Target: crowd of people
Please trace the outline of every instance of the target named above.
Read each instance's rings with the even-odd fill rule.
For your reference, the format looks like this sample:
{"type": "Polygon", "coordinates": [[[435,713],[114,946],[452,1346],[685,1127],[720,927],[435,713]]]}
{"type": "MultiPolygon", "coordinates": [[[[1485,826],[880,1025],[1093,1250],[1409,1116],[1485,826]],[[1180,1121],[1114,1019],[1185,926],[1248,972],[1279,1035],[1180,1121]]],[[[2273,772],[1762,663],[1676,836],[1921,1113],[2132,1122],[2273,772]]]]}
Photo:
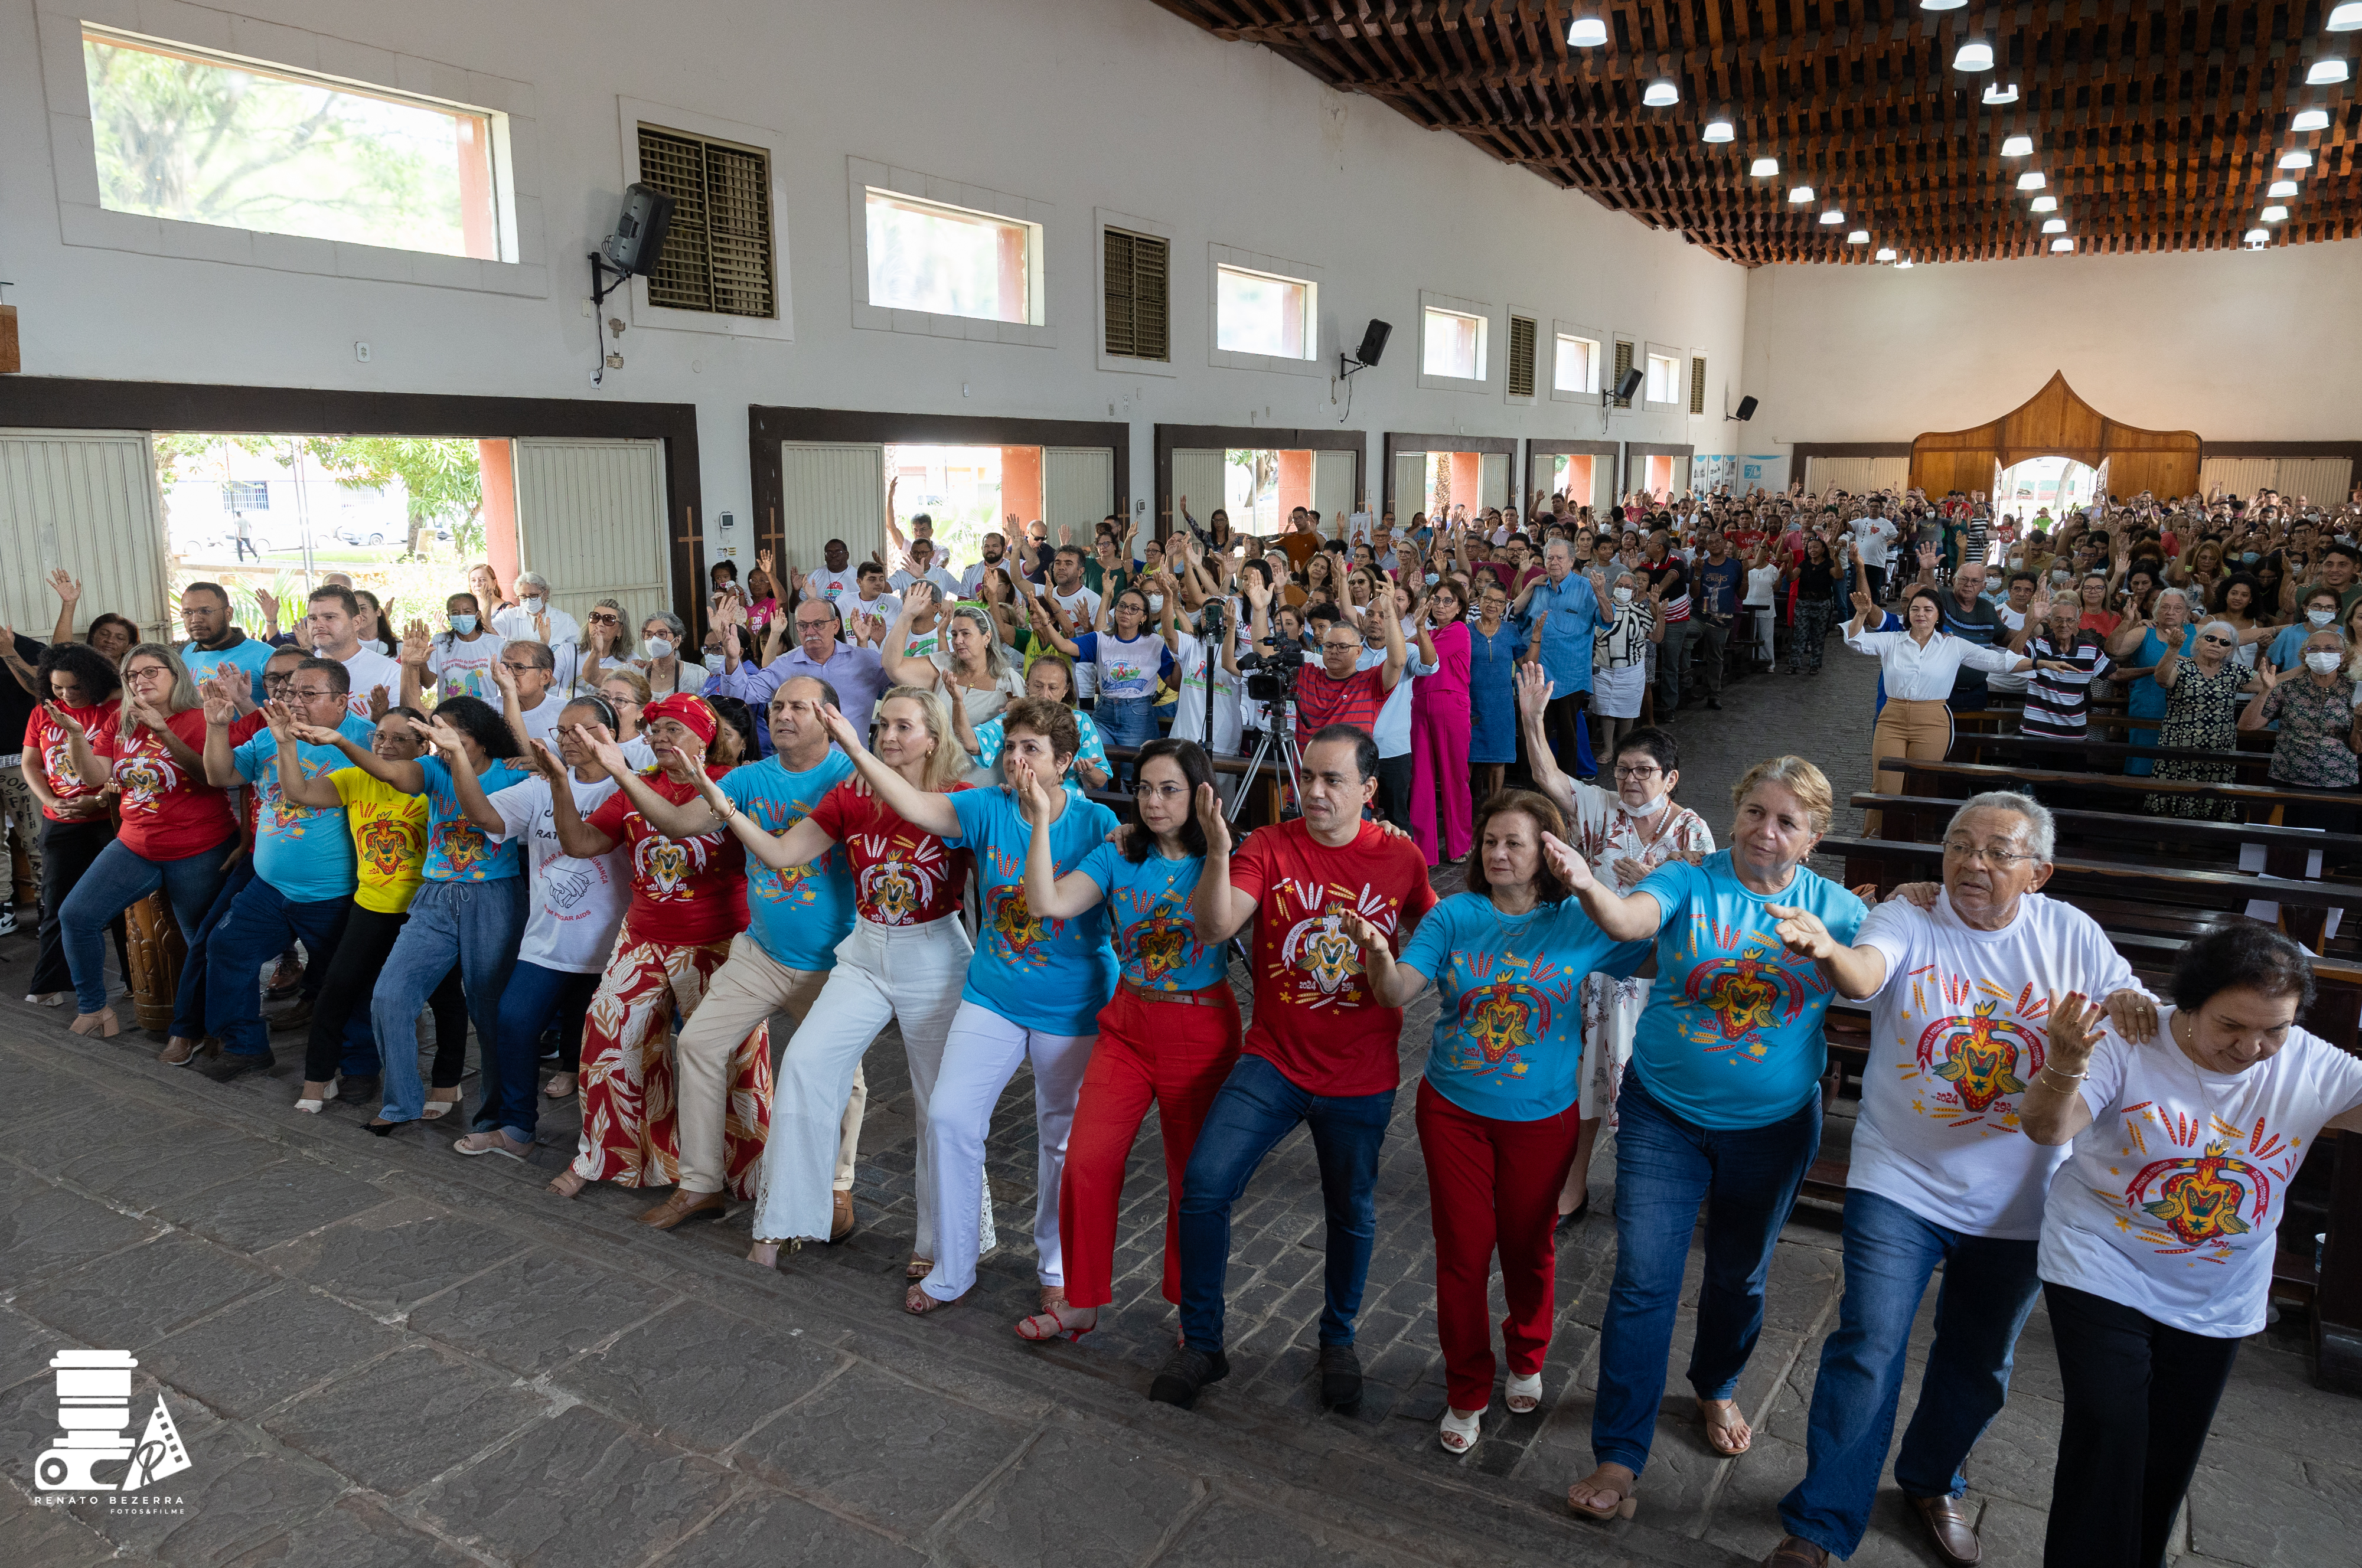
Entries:
{"type": "Polygon", "coordinates": [[[50,645],[6,634],[27,806],[40,815],[39,1005],[74,1003],[74,1033],[114,1035],[106,931],[160,889],[186,944],[162,1059],[224,1082],[276,1067],[271,1033],[304,1032],[298,1114],[373,1100],[379,1137],[452,1116],[458,1155],[526,1159],[547,1106],[579,1099],[576,1155],[547,1186],[668,1189],[641,1222],[664,1231],[748,1203],[752,1262],[850,1234],[866,1049],[895,1023],[913,1086],[918,1197],[904,1308],[927,1316],[966,1300],[996,1239],[984,1154],[995,1106],[1021,1064],[1033,1077],[1037,1309],[1013,1325],[1021,1340],[1081,1339],[1109,1311],[1126,1157],[1153,1103],[1169,1187],[1161,1285],[1178,1334],[1149,1397],[1187,1408],[1224,1377],[1231,1216],[1281,1140],[1309,1127],[1327,1226],[1317,1375],[1324,1405],[1349,1409],[1406,1005],[1431,986],[1440,1001],[1415,1106],[1432,1214],[1447,1452],[1479,1443],[1497,1369],[1486,1282],[1502,1269],[1506,1406],[1534,1409],[1555,1317],[1554,1237],[1586,1210],[1594,1145],[1614,1118],[1617,1251],[1578,1514],[1630,1515],[1656,1430],[1692,1232],[1704,1206],[1705,1262],[1688,1371],[1706,1442],[1731,1457],[1753,1442],[1735,1394],[1759,1337],[1773,1246],[1819,1147],[1828,1002],[1868,1000],[1874,1019],[1845,1211],[1846,1294],[1813,1394],[1806,1474],[1782,1502],[1778,1564],[1815,1564],[1859,1546],[1886,1461],[1916,1301],[1941,1265],[1937,1339],[1893,1473],[1948,1562],[1977,1559],[1962,1465],[2005,1397],[2017,1333],[2043,1295],[2066,1374],[2047,1562],[2158,1563],[2241,1337],[2261,1328],[2287,1176],[2323,1125],[2362,1131],[2362,1063],[2299,1025],[2312,983],[2304,952],[2268,927],[2235,922],[2191,943],[2166,999],[2149,993],[2091,918],[2040,893],[2056,851],[2050,814],[2016,793],[1965,801],[1943,839],[1942,879],[1870,904],[1806,865],[1836,809],[1823,771],[1792,754],[1748,768],[1723,832],[1676,799],[1681,744],[1660,721],[1691,700],[1717,709],[1734,655],[1810,679],[1847,594],[1846,644],[1885,665],[1877,756],[1919,755],[1950,712],[2020,679],[2026,721],[2064,733],[2099,679],[2158,685],[2159,731],[2252,691],[2236,723],[2278,725],[2290,768],[2354,772],[2355,580],[2352,512],[2135,505],[2030,532],[1969,498],[1756,496],[1464,515],[1293,520],[1275,539],[1238,536],[1220,509],[1144,543],[1110,517],[1087,548],[1013,525],[963,570],[937,555],[927,519],[887,519],[891,558],[715,568],[702,629],[602,598],[577,622],[544,578],[477,568],[432,626],[324,581],[292,635],[244,633],[218,584],[188,585],[175,646],[103,616],[76,639],[72,582],[50,645]],[[1266,736],[1290,809],[1242,837],[1233,760],[1266,736]],[[1890,571],[1907,530],[1919,577],[1890,571]]]}

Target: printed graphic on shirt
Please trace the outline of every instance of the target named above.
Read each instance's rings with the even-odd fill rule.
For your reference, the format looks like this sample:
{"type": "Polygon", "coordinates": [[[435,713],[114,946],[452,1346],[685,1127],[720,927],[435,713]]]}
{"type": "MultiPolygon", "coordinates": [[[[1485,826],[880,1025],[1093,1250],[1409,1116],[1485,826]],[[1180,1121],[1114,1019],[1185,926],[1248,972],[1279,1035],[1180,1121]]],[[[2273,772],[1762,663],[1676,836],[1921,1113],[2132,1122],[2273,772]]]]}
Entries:
{"type": "Polygon", "coordinates": [[[156,812],[160,801],[182,784],[182,773],[153,734],[145,734],[136,747],[117,759],[112,777],[120,789],[120,807],[126,814],[156,812]]]}
{"type": "Polygon", "coordinates": [[[986,892],[986,929],[990,939],[1010,963],[1024,970],[1044,967],[1048,960],[1043,947],[1051,935],[1064,932],[1064,921],[1043,922],[1033,916],[1027,902],[1021,883],[1006,883],[986,892]]]}
{"type": "Polygon", "coordinates": [[[2286,1186],[2300,1162],[2295,1140],[2283,1140],[2259,1117],[2253,1130],[2243,1130],[2217,1117],[2185,1114],[2150,1100],[2125,1107],[2120,1115],[2126,1141],[2121,1151],[2124,1164],[2110,1166],[2110,1176],[2127,1177],[2116,1230],[2136,1235],[2161,1256],[2190,1256],[2191,1261],[2230,1264],[2242,1237],[2253,1234],[2270,1210],[2274,1182],[2286,1186]]]}
{"type": "Polygon", "coordinates": [[[1151,913],[1124,926],[1123,941],[1137,956],[1141,983],[1152,987],[1168,984],[1167,977],[1186,964],[1195,944],[1194,922],[1189,917],[1187,897],[1162,897],[1151,913]]]}
{"type": "Polygon", "coordinates": [[[2050,998],[2030,983],[2014,992],[1989,979],[1940,974],[1933,964],[1910,973],[1911,1000],[1901,1018],[1928,1020],[1915,1039],[1899,1039],[1903,1051],[1895,1066],[1905,1082],[1915,1082],[1912,1110],[1949,1128],[2018,1131],[2020,1121],[2017,1099],[2045,1064],[2050,998]]]}
{"type": "Polygon", "coordinates": [[[436,825],[430,843],[430,856],[439,856],[450,879],[469,879],[491,856],[492,850],[483,832],[463,818],[449,818],[436,825]]]}
{"type": "MultiPolygon", "coordinates": [[[[341,812],[341,808],[313,808],[289,803],[281,786],[279,766],[275,761],[268,773],[268,782],[261,790],[259,810],[262,831],[298,840],[306,834],[304,823],[331,811],[341,812]]],[[[345,765],[341,754],[334,754],[315,763],[299,758],[303,778],[315,779],[345,765]]]]}
{"type": "Polygon", "coordinates": [[[1314,1009],[1356,1010],[1371,1005],[1360,948],[1346,932],[1342,922],[1348,913],[1358,913],[1384,934],[1391,934],[1396,923],[1396,907],[1365,884],[1357,890],[1341,884],[1320,885],[1288,878],[1273,885],[1277,911],[1302,910],[1278,945],[1267,978],[1277,987],[1282,1000],[1314,1009]]]}
{"type": "Polygon", "coordinates": [[[651,833],[638,839],[634,847],[635,868],[640,890],[652,901],[687,901],[697,895],[690,882],[705,870],[712,849],[719,844],[719,835],[708,834],[682,840],[651,833]]]}
{"type": "Polygon", "coordinates": [[[1580,976],[1568,973],[1546,957],[1522,958],[1513,954],[1481,952],[1459,955],[1459,966],[1469,977],[1458,999],[1458,1030],[1444,1066],[1457,1072],[1512,1080],[1528,1077],[1533,1066],[1524,1053],[1545,1043],[1574,1000],[1580,976]]]}
{"type": "Polygon", "coordinates": [[[1761,1033],[1794,1023],[1811,1000],[1830,989],[1816,965],[1788,953],[1775,933],[1724,925],[1694,915],[1683,946],[1675,953],[1676,960],[1691,963],[1681,981],[1682,997],[1714,1019],[1713,1030],[1682,1025],[1684,1034],[1708,1055],[1730,1053],[1725,1059],[1734,1063],[1766,1061],[1771,1043],[1761,1033]]]}

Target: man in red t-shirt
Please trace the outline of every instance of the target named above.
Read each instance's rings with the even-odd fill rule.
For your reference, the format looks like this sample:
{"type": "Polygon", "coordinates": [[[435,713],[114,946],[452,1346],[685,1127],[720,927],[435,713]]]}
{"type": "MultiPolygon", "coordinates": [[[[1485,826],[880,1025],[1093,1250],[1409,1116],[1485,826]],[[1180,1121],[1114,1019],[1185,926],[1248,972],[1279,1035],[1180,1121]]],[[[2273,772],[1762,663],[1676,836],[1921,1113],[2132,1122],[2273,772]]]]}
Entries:
{"type": "Polygon", "coordinates": [[[1203,1386],[1227,1375],[1222,1327],[1231,1209],[1266,1154],[1300,1123],[1308,1123],[1319,1161],[1328,1220],[1325,1309],[1319,1322],[1321,1397],[1328,1408],[1352,1410],[1363,1391],[1353,1332],[1375,1234],[1373,1187],[1399,1079],[1401,1010],[1376,1005],[1344,918],[1357,913],[1400,944],[1436,900],[1416,845],[1362,817],[1377,787],[1378,749],[1366,730],[1336,724],[1315,733],[1302,760],[1303,818],[1257,830],[1232,860],[1228,828],[1210,787],[1200,789],[1198,811],[1209,845],[1192,905],[1198,941],[1220,944],[1253,921],[1253,1010],[1240,1059],[1210,1106],[1184,1176],[1179,1233],[1184,1343],[1152,1383],[1151,1398],[1188,1408],[1203,1386]]]}
{"type": "MultiPolygon", "coordinates": [[[[1321,635],[1319,664],[1307,662],[1296,681],[1296,735],[1299,747],[1308,748],[1312,735],[1325,727],[1341,724],[1370,732],[1407,662],[1407,650],[1390,591],[1381,591],[1363,613],[1376,619],[1386,638],[1383,662],[1359,668],[1365,641],[1348,620],[1332,622],[1321,635]]],[[[1252,606],[1251,635],[1259,651],[1270,653],[1270,590],[1249,582],[1246,591],[1252,606]]]]}

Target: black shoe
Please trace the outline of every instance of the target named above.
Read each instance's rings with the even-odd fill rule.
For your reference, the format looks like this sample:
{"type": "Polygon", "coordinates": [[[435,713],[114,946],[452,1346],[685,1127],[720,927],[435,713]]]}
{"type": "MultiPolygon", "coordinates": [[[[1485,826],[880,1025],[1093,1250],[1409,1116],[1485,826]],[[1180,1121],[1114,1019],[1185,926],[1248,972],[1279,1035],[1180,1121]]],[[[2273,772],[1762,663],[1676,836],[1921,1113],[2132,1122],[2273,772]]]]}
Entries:
{"type": "Polygon", "coordinates": [[[238,1054],[225,1050],[202,1056],[193,1063],[195,1072],[215,1082],[227,1082],[250,1073],[270,1071],[276,1065],[274,1055],[268,1051],[259,1054],[238,1054]]]}
{"type": "Polygon", "coordinates": [[[1705,704],[1707,708],[1714,711],[1721,711],[1723,706],[1717,697],[1707,697],[1705,704]]]}
{"type": "Polygon", "coordinates": [[[1587,1216],[1591,1206],[1588,1193],[1576,1209],[1558,1216],[1554,1227],[1554,1240],[1562,1240],[1576,1228],[1587,1216]]]}
{"type": "Polygon", "coordinates": [[[1357,1353],[1352,1344],[1322,1345],[1319,1356],[1321,1402],[1325,1408],[1342,1413],[1350,1413],[1358,1408],[1363,1396],[1363,1376],[1357,1353]]]}
{"type": "Polygon", "coordinates": [[[1231,1368],[1225,1353],[1219,1350],[1209,1353],[1188,1347],[1177,1348],[1152,1382],[1149,1398],[1186,1409],[1192,1408],[1203,1387],[1226,1376],[1231,1368]]]}

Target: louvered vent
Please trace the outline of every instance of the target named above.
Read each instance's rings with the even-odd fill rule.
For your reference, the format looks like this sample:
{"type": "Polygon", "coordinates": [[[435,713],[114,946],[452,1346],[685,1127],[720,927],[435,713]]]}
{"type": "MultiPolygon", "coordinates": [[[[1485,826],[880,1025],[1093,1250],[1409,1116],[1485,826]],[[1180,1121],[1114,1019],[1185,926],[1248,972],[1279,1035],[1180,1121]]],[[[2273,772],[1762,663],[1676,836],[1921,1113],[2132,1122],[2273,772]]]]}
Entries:
{"type": "MultiPolygon", "coordinates": [[[[1620,388],[1625,378],[1633,368],[1634,348],[1632,341],[1619,338],[1615,342],[1614,372],[1609,391],[1620,388]]],[[[1630,398],[1618,396],[1614,401],[1614,407],[1628,409],[1633,405],[1630,398]]]]}
{"type": "Polygon", "coordinates": [[[1162,361],[1169,360],[1169,244],[1164,240],[1109,227],[1103,231],[1105,290],[1105,352],[1109,355],[1162,361]]]}
{"type": "Polygon", "coordinates": [[[1690,362],[1689,412],[1695,416],[1705,413],[1706,379],[1706,359],[1703,357],[1693,356],[1690,362]]]}
{"type": "Polygon", "coordinates": [[[1531,398],[1535,393],[1535,368],[1537,343],[1537,323],[1532,319],[1512,315],[1509,318],[1509,346],[1507,373],[1507,395],[1531,398]]]}
{"type": "Polygon", "coordinates": [[[639,127],[641,181],[673,196],[676,205],[663,254],[648,281],[650,304],[670,308],[767,318],[777,315],[767,152],[645,126],[639,127]]]}

